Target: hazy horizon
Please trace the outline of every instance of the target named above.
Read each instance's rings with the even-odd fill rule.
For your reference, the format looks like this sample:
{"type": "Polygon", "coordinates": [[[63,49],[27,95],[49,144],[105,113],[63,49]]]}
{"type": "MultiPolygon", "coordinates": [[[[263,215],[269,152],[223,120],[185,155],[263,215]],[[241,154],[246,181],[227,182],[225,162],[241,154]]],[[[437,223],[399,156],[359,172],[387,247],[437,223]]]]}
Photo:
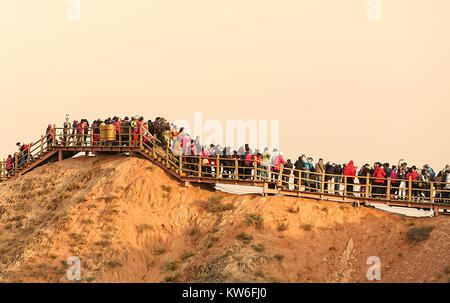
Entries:
{"type": "Polygon", "coordinates": [[[4,131],[0,148],[1,160],[15,151],[15,143],[35,141],[42,135],[48,123],[62,125],[68,112],[72,119],[92,119],[139,114],[153,120],[154,116],[163,116],[170,120],[193,120],[193,112],[202,112],[205,120],[280,120],[280,149],[294,161],[301,154],[343,164],[353,159],[357,165],[379,161],[394,164],[401,158],[412,165],[430,164],[438,173],[449,161],[450,144],[447,126],[450,109],[450,2],[443,0],[429,2],[421,0],[382,1],[381,21],[369,21],[366,16],[368,7],[365,0],[345,1],[321,0],[286,0],[282,1],[252,0],[132,1],[81,1],[81,17],[78,22],[66,19],[67,1],[47,1],[17,0],[0,4],[0,34],[3,44],[0,54],[0,96],[3,114],[0,125],[4,131]]]}

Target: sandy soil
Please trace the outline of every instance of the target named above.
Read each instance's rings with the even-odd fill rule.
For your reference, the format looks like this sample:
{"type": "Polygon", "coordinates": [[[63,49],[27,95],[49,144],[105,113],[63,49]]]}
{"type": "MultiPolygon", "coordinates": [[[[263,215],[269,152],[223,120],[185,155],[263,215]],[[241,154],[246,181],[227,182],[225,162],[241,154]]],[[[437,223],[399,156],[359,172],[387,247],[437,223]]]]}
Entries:
{"type": "Polygon", "coordinates": [[[67,257],[74,256],[80,257],[82,282],[338,282],[370,282],[365,275],[370,266],[366,264],[368,256],[378,256],[381,260],[381,282],[449,282],[450,221],[448,217],[428,218],[410,218],[363,207],[357,208],[344,204],[287,197],[237,196],[215,192],[206,186],[183,187],[159,168],[147,160],[122,156],[100,156],[102,157],[77,158],[43,166],[20,178],[0,185],[0,282],[66,282],[67,257]],[[429,239],[418,243],[409,243],[406,234],[411,227],[434,226],[429,239]],[[242,241],[242,231],[253,238],[248,241],[242,241]]]}

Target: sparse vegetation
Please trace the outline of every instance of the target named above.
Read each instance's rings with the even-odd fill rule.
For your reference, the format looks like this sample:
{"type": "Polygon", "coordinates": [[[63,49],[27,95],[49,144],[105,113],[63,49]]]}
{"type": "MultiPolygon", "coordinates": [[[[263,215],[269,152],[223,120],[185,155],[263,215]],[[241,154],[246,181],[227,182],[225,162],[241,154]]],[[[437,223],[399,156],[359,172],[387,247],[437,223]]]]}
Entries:
{"type": "Polygon", "coordinates": [[[100,246],[107,247],[111,245],[111,242],[106,240],[101,240],[103,241],[98,241],[94,242],[94,245],[100,246]]]}
{"type": "Polygon", "coordinates": [[[172,189],[171,188],[170,186],[165,185],[161,185],[161,189],[165,192],[170,193],[172,189]]]}
{"type": "Polygon", "coordinates": [[[246,217],[245,222],[248,226],[253,226],[258,229],[262,229],[264,221],[263,218],[260,214],[250,214],[246,217]]]}
{"type": "Polygon", "coordinates": [[[177,270],[178,266],[178,265],[177,261],[171,260],[167,260],[163,265],[163,270],[166,271],[173,271],[177,270]]]}
{"type": "Polygon", "coordinates": [[[189,232],[189,236],[193,237],[199,235],[201,231],[199,227],[198,226],[194,226],[189,232]]]}
{"type": "Polygon", "coordinates": [[[212,213],[217,213],[226,211],[234,209],[234,207],[233,203],[222,203],[223,197],[223,196],[216,195],[210,197],[205,204],[204,208],[208,211],[212,213]]]}
{"type": "Polygon", "coordinates": [[[288,225],[284,223],[279,223],[281,224],[278,224],[277,230],[280,232],[284,231],[288,229],[288,225]]]}
{"type": "Polygon", "coordinates": [[[253,240],[253,236],[244,232],[239,233],[236,237],[237,239],[242,241],[244,244],[248,244],[253,240]]]}
{"type": "Polygon", "coordinates": [[[154,167],[152,166],[148,166],[146,169],[150,171],[153,171],[154,167]]]}
{"type": "Polygon", "coordinates": [[[303,229],[306,231],[310,231],[313,227],[312,225],[308,224],[304,224],[299,227],[303,229]]]}
{"type": "Polygon", "coordinates": [[[137,229],[138,233],[142,233],[142,232],[150,230],[154,230],[153,226],[148,224],[142,224],[138,226],[137,225],[137,229]]]}
{"type": "Polygon", "coordinates": [[[257,252],[263,252],[265,251],[265,247],[262,243],[258,243],[260,244],[252,245],[253,250],[257,252]]]}
{"type": "Polygon", "coordinates": [[[422,226],[418,227],[414,227],[409,229],[407,233],[407,238],[409,242],[417,243],[425,240],[428,239],[430,234],[434,227],[432,226],[422,226]]]}
{"type": "Polygon", "coordinates": [[[81,203],[86,202],[89,200],[84,196],[82,197],[80,197],[77,201],[77,203],[81,203]]]}
{"type": "Polygon", "coordinates": [[[255,274],[256,277],[264,278],[265,276],[265,275],[261,269],[260,269],[256,271],[255,274]]]}
{"type": "Polygon", "coordinates": [[[284,258],[284,256],[280,254],[277,254],[273,257],[276,259],[281,262],[284,258]]]}
{"type": "Polygon", "coordinates": [[[84,219],[80,222],[83,224],[91,224],[94,222],[90,219],[84,219]]]}
{"type": "Polygon", "coordinates": [[[181,257],[182,260],[184,261],[189,258],[195,255],[194,254],[194,253],[186,251],[186,252],[183,253],[181,257]]]}
{"type": "Polygon", "coordinates": [[[176,275],[170,276],[166,276],[165,278],[165,282],[169,283],[171,282],[175,282],[179,280],[180,274],[178,273],[174,274],[176,275]]]}
{"type": "Polygon", "coordinates": [[[123,266],[123,263],[117,260],[112,260],[108,262],[107,261],[107,265],[112,268],[120,267],[123,266]]]}
{"type": "Polygon", "coordinates": [[[155,249],[154,254],[157,255],[161,255],[165,253],[166,253],[167,250],[164,248],[157,248],[159,249],[155,249]]]}
{"type": "Polygon", "coordinates": [[[219,228],[217,227],[213,227],[213,230],[212,228],[211,233],[215,233],[219,231],[219,228]]]}
{"type": "Polygon", "coordinates": [[[293,213],[298,213],[300,209],[298,205],[297,207],[293,208],[295,207],[290,207],[288,208],[288,212],[293,213]]]}
{"type": "Polygon", "coordinates": [[[22,215],[17,215],[19,216],[15,216],[9,219],[10,222],[16,221],[20,221],[26,218],[26,216],[22,215]]]}
{"type": "Polygon", "coordinates": [[[328,208],[327,207],[323,207],[322,209],[321,207],[321,211],[323,211],[327,213],[328,213],[328,208]]]}
{"type": "Polygon", "coordinates": [[[105,203],[109,203],[114,201],[118,199],[118,197],[116,196],[107,196],[103,197],[97,199],[99,200],[103,200],[105,203]]]}

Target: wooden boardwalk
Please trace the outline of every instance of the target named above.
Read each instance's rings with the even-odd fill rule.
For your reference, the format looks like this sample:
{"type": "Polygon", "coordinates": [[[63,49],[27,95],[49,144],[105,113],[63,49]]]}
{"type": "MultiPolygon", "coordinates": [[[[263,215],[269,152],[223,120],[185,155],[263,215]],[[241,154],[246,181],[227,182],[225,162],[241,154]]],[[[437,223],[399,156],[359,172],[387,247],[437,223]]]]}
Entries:
{"type": "MultiPolygon", "coordinates": [[[[71,135],[70,130],[54,127],[51,134],[44,135],[36,142],[29,145],[28,149],[20,154],[16,153],[12,159],[1,161],[0,182],[11,180],[29,172],[39,166],[52,161],[62,161],[79,153],[94,154],[120,153],[136,156],[144,157],[168,173],[177,180],[186,184],[195,183],[218,184],[231,184],[263,187],[263,194],[272,194],[352,203],[357,206],[368,203],[432,210],[437,216],[440,210],[450,211],[450,200],[442,197],[446,190],[446,183],[438,182],[424,182],[425,186],[419,190],[423,196],[413,195],[417,191],[412,180],[406,180],[407,188],[393,187],[390,179],[385,179],[385,185],[379,186],[374,184],[371,176],[357,177],[360,182],[350,186],[345,177],[333,175],[317,174],[298,170],[297,178],[291,176],[283,181],[280,172],[266,170],[258,165],[254,159],[252,166],[245,166],[242,160],[218,157],[210,158],[203,158],[199,156],[176,155],[171,149],[152,137],[141,129],[138,136],[129,136],[123,141],[124,134],[120,135],[118,141],[100,141],[94,130],[88,128],[85,133],[78,135],[71,135]],[[386,194],[382,197],[371,192],[372,187],[385,187],[385,193],[391,193],[391,189],[403,190],[405,194],[386,194]],[[357,191],[351,189],[357,186],[361,189],[357,191]],[[58,132],[61,140],[57,141],[58,132]],[[334,189],[337,184],[339,189],[334,189]]],[[[131,134],[131,130],[126,134],[131,134]]]]}

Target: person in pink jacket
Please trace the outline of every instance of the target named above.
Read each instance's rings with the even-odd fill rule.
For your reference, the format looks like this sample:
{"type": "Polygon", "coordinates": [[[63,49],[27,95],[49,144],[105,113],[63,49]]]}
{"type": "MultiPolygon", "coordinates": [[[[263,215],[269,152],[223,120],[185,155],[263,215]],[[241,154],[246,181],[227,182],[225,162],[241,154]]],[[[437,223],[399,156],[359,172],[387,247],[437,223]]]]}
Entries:
{"type": "Polygon", "coordinates": [[[283,157],[283,153],[281,152],[280,151],[278,155],[274,160],[274,164],[273,168],[274,174],[272,174],[272,178],[276,180],[278,180],[279,175],[280,171],[280,165],[283,164],[283,165],[287,163],[284,159],[283,157]]]}

